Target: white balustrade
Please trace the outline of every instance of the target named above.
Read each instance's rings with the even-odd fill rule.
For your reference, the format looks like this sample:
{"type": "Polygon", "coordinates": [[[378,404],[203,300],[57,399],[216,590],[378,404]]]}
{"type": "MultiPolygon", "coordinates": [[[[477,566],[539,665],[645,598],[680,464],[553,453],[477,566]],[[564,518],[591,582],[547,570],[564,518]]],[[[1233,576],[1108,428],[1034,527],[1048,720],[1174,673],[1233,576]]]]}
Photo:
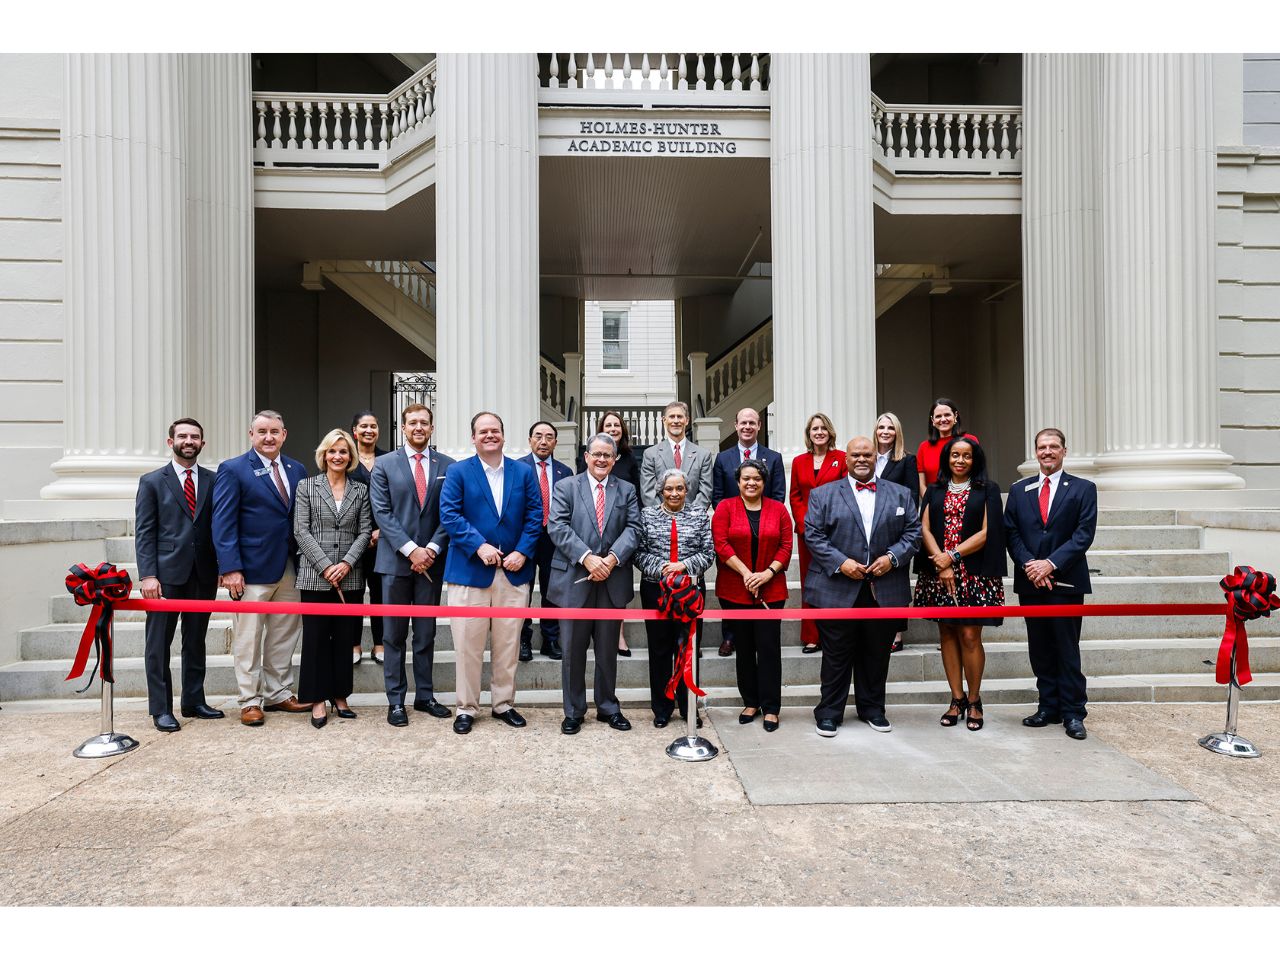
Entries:
{"type": "Polygon", "coordinates": [[[566,419],[569,393],[566,373],[540,354],[540,368],[539,379],[541,403],[555,411],[562,419],[566,419]]]}
{"type": "Polygon", "coordinates": [[[766,321],[706,367],[706,406],[707,414],[728,399],[730,395],[772,362],[773,356],[773,344],[772,321],[766,321]]]}
{"type": "Polygon", "coordinates": [[[599,406],[591,406],[582,408],[580,419],[584,441],[594,435],[600,417],[608,410],[613,410],[620,414],[627,427],[632,447],[652,445],[663,437],[662,406],[634,408],[614,408],[599,406]]]}
{"type": "Polygon", "coordinates": [[[877,160],[896,173],[915,174],[966,174],[1015,175],[1021,172],[1023,115],[1021,106],[999,106],[911,105],[887,104],[873,95],[871,108],[873,141],[877,160]]]}
{"type": "Polygon", "coordinates": [[[420,262],[410,261],[366,260],[365,264],[374,271],[380,273],[385,280],[420,307],[434,316],[436,312],[436,290],[435,275],[420,262]]]}
{"type": "Polygon", "coordinates": [[[691,101],[706,103],[731,103],[744,106],[768,106],[768,53],[589,53],[543,53],[539,58],[540,102],[546,104],[593,102],[644,105],[687,104],[691,101]]]}

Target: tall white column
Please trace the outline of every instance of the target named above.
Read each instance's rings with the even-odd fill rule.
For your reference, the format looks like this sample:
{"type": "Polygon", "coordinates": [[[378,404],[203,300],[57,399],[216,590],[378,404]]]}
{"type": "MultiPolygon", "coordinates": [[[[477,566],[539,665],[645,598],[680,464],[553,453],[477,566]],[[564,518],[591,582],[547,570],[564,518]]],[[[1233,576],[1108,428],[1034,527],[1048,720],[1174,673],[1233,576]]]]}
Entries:
{"type": "Polygon", "coordinates": [[[186,332],[182,319],[187,297],[184,269],[183,86],[180,54],[71,54],[66,57],[63,177],[67,334],[65,454],[52,468],[58,479],[41,491],[45,499],[133,499],[138,475],[164,462],[166,427],[184,400],[186,332]]]}
{"type": "MultiPolygon", "coordinates": [[[[1024,268],[1023,299],[1025,406],[1028,452],[1036,430],[1053,425],[1067,436],[1068,471],[1091,475],[1102,442],[1100,349],[1102,309],[1101,162],[1101,58],[1095,54],[1027,54],[1023,56],[1024,142],[1022,239],[1024,268]]],[[[1039,469],[1032,456],[1019,469],[1026,475],[1039,469]]]]}
{"type": "Polygon", "coordinates": [[[869,55],[863,54],[775,54],[771,64],[771,182],[773,277],[773,371],[777,436],[771,441],[788,459],[803,449],[805,418],[819,410],[833,417],[841,440],[872,431],[876,417],[874,265],[869,55]]]}
{"type": "Polygon", "coordinates": [[[1105,394],[1104,450],[1097,460],[1099,487],[1114,490],[1199,490],[1240,488],[1245,482],[1228,469],[1233,459],[1219,448],[1216,379],[1214,205],[1214,145],[1212,107],[1211,57],[1203,54],[1109,54],[1103,56],[1103,264],[1104,294],[1103,355],[1105,394]]]}
{"type": "Polygon", "coordinates": [[[452,456],[471,455],[469,420],[475,412],[490,409],[505,421],[508,452],[527,446],[527,428],[538,416],[538,337],[539,323],[537,65],[534,54],[440,54],[436,108],[438,298],[437,333],[439,385],[435,440],[439,449],[452,456]]]}

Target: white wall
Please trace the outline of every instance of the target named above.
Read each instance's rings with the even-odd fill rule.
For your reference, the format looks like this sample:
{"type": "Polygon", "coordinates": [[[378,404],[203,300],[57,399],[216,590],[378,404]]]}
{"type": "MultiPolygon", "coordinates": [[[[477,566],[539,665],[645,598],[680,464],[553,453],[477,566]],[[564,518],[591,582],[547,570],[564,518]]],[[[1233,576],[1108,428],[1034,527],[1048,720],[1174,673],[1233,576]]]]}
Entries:
{"type": "Polygon", "coordinates": [[[663,405],[676,397],[674,318],[674,301],[587,301],[585,307],[584,380],[584,407],[609,406],[627,407],[663,405]],[[629,310],[629,370],[603,370],[602,317],[605,310],[629,310]]]}
{"type": "Polygon", "coordinates": [[[40,487],[54,479],[49,466],[62,456],[64,396],[63,250],[60,123],[62,114],[63,56],[52,54],[0,54],[0,482],[5,500],[38,498],[40,487]]]}
{"type": "Polygon", "coordinates": [[[1280,146],[1280,53],[1255,53],[1243,55],[1244,103],[1244,143],[1249,145],[1268,146],[1280,146]]]}

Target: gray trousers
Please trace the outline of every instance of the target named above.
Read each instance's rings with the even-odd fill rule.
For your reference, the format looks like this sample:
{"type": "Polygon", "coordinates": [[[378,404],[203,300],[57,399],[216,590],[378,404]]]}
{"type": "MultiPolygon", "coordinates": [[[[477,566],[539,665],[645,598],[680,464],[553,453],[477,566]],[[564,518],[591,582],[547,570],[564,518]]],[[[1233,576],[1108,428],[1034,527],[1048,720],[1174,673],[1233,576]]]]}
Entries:
{"type": "MultiPolygon", "coordinates": [[[[598,713],[605,717],[621,712],[616,694],[618,643],[622,625],[621,620],[560,620],[560,635],[563,653],[562,666],[563,705],[566,717],[584,718],[587,707],[585,677],[588,648],[594,643],[595,670],[594,675],[594,699],[598,713]]],[[[613,609],[606,584],[593,584],[580,609],[596,608],[613,609]]]]}

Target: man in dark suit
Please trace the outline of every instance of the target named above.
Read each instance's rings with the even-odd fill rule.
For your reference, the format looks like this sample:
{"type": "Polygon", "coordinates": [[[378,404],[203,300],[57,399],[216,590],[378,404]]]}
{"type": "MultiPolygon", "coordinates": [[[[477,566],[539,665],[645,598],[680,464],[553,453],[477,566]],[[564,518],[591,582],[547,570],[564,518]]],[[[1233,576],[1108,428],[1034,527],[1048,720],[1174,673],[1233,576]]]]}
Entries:
{"type": "MultiPolygon", "coordinates": [[[[293,505],[297,484],[308,475],[303,464],[280,453],[287,434],[281,413],[266,409],[255,415],[248,430],[253,449],[221,464],[214,481],[212,530],[221,582],[233,600],[301,602],[296,583],[296,543],[293,533],[293,505]]],[[[295,614],[239,614],[235,616],[232,649],[243,725],[262,726],[265,711],[309,712],[311,705],[299,703],[291,689],[293,682],[292,656],[301,638],[301,618],[295,614]]]]}
{"type": "MultiPolygon", "coordinates": [[[[641,530],[638,495],[631,483],[610,476],[617,454],[616,442],[603,432],[590,439],[586,453],[587,471],[561,484],[554,494],[548,531],[555,544],[550,593],[557,606],[579,609],[624,609],[635,595],[630,558],[638,546],[641,530]]],[[[631,723],[623,716],[616,694],[617,659],[621,620],[565,620],[562,625],[565,646],[562,673],[564,716],[562,734],[578,734],[586,711],[585,675],[587,652],[594,638],[595,665],[594,692],[597,719],[617,730],[631,730],[631,723]]]]}
{"type": "Polygon", "coordinates": [[[489,617],[485,608],[527,605],[534,568],[530,562],[541,530],[542,503],[532,469],[527,464],[502,456],[505,440],[503,424],[499,416],[486,410],[472,417],[471,430],[476,456],[461,460],[447,473],[440,497],[440,516],[452,544],[444,567],[451,605],[477,607],[479,616],[451,618],[456,660],[457,710],[452,729],[459,734],[470,733],[478,707],[486,641],[491,631],[491,714],[511,727],[526,727],[526,720],[514,709],[515,683],[521,620],[489,617]]]}
{"type": "MultiPolygon", "coordinates": [[[[455,461],[427,447],[434,428],[433,414],[428,407],[417,402],[404,408],[401,417],[405,446],[376,458],[370,480],[370,499],[374,518],[380,532],[374,570],[382,576],[383,592],[377,601],[390,604],[440,605],[443,581],[442,572],[450,535],[439,522],[439,500],[445,474],[455,461]]],[[[407,726],[408,720],[404,705],[407,688],[405,661],[409,621],[401,616],[384,618],[384,684],[389,705],[387,719],[392,726],[407,726]]],[[[433,669],[436,617],[412,617],[415,696],[413,708],[441,719],[451,712],[434,698],[433,669]]]]}
{"type": "MultiPolygon", "coordinates": [[[[135,509],[135,545],[140,591],[145,599],[213,600],[217,590],[217,560],[213,544],[211,496],[215,474],[195,462],[204,446],[203,427],[192,418],[180,418],[168,427],[168,445],[174,454],[171,463],[140,478],[135,509]]],[[[224,712],[210,708],[205,702],[204,683],[206,663],[205,640],[210,613],[148,612],[146,617],[144,655],[150,713],[157,731],[174,732],[181,728],[172,711],[173,699],[170,659],[171,644],[179,618],[182,623],[182,672],[181,713],[184,718],[221,719],[224,712]]]]}
{"type": "MultiPolygon", "coordinates": [[[[1086,553],[1094,538],[1097,520],[1097,489],[1091,481],[1065,473],[1063,466],[1066,450],[1065,434],[1057,428],[1044,428],[1035,436],[1035,455],[1041,469],[1037,476],[1011,485],[1004,516],[1007,549],[1015,564],[1014,587],[1021,605],[1081,604],[1091,589],[1086,553]]],[[[1066,734],[1074,739],[1085,740],[1086,682],[1081,667],[1079,644],[1082,622],[1080,617],[1026,618],[1029,658],[1038,683],[1038,710],[1022,722],[1032,728],[1063,722],[1066,734]]]]}
{"type": "MultiPolygon", "coordinates": [[[[909,562],[919,548],[921,529],[911,491],[897,484],[875,479],[876,447],[868,437],[854,437],[847,446],[848,478],[819,487],[811,494],[805,520],[805,538],[813,559],[803,589],[805,601],[817,608],[907,607],[910,601],[909,562]]],[[[857,716],[879,733],[893,730],[885,714],[885,691],[893,636],[906,625],[904,620],[855,619],[818,621],[822,653],[820,700],[814,711],[818,734],[834,738],[843,719],[852,678],[857,716]]]]}
{"type": "MultiPolygon", "coordinates": [[[[558,436],[557,427],[546,421],[538,421],[530,428],[529,439],[531,453],[519,459],[533,468],[542,500],[542,529],[533,559],[543,607],[553,608],[558,605],[549,598],[549,585],[552,559],[555,554],[555,546],[547,530],[555,485],[573,476],[573,470],[553,458],[558,436]]],[[[539,625],[542,641],[539,653],[553,660],[562,660],[559,619],[540,618],[539,625]]],[[[525,619],[521,632],[519,660],[526,662],[532,660],[532,619],[525,619]]]]}

